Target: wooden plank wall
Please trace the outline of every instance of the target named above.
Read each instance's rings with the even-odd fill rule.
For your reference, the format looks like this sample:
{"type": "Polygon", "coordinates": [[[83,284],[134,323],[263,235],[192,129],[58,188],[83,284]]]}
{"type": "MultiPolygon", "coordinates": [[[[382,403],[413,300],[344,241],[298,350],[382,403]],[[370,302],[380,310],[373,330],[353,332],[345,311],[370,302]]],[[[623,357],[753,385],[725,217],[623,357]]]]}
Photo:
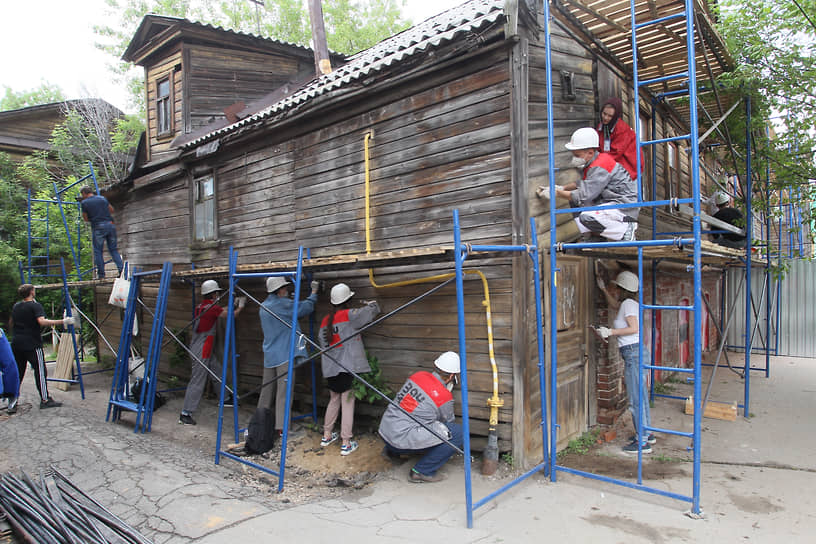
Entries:
{"type": "Polygon", "coordinates": [[[248,104],[262,97],[302,74],[314,71],[313,60],[286,56],[279,54],[267,54],[231,48],[191,44],[185,46],[185,80],[186,92],[189,102],[186,106],[185,130],[189,132],[194,131],[217,119],[223,119],[223,109],[239,101],[248,104]]]}
{"type": "MultiPolygon", "coordinates": [[[[310,248],[314,257],[365,252],[363,135],[371,129],[371,185],[372,249],[376,251],[453,243],[452,209],[460,209],[464,241],[475,243],[510,243],[509,85],[507,51],[494,50],[491,54],[404,85],[391,94],[381,94],[350,105],[313,129],[296,134],[283,133],[259,134],[255,141],[231,151],[227,145],[220,155],[206,161],[214,168],[218,195],[219,248],[195,260],[196,267],[225,265],[230,244],[238,250],[240,264],[293,260],[299,244],[310,248]]],[[[441,351],[458,349],[455,288],[450,286],[392,318],[363,336],[370,353],[378,358],[392,389],[397,389],[414,370],[432,368],[432,361],[441,351]]],[[[189,260],[189,198],[184,180],[151,185],[132,194],[123,213],[129,257],[136,262],[157,264],[165,259],[181,265],[189,260]]],[[[510,450],[512,410],[511,318],[513,293],[509,258],[476,261],[469,266],[483,270],[489,282],[496,351],[504,406],[500,412],[500,449],[510,450]]],[[[485,402],[492,389],[481,281],[470,275],[465,283],[473,433],[486,436],[488,410],[485,402]]],[[[385,313],[432,287],[437,282],[398,288],[373,288],[364,270],[316,274],[330,286],[340,280],[348,283],[360,299],[378,298],[385,313]]],[[[260,341],[262,337],[256,308],[250,305],[241,317],[238,335],[242,389],[257,384],[262,371],[260,341]]],[[[381,284],[453,271],[453,263],[378,269],[375,280],[381,284]]],[[[262,299],[265,295],[261,281],[248,284],[250,292],[262,299]]],[[[323,293],[317,314],[321,317],[330,310],[323,293]]],[[[167,316],[170,328],[179,327],[182,316],[167,316]]],[[[172,301],[182,314],[189,314],[188,303],[172,301]]],[[[302,387],[307,373],[298,378],[302,387]]]]}
{"type": "MultiPolygon", "coordinates": [[[[568,166],[572,154],[563,147],[571,133],[578,128],[592,125],[595,118],[595,105],[592,57],[586,49],[563,33],[557,26],[551,26],[552,43],[554,134],[555,166],[561,169],[555,183],[564,184],[578,179],[578,170],[568,166]],[[566,99],[562,90],[561,69],[574,72],[575,99],[566,99]]],[[[530,41],[530,97],[529,110],[530,140],[528,198],[531,216],[535,217],[541,257],[542,295],[547,319],[544,323],[545,345],[549,345],[549,265],[548,252],[550,232],[549,203],[538,198],[534,193],[539,185],[548,185],[548,144],[546,80],[547,75],[543,33],[538,41],[530,41]]],[[[566,365],[559,372],[561,418],[574,418],[585,413],[583,404],[587,394],[583,375],[578,376],[579,380],[573,380],[575,373],[564,363],[582,359],[580,353],[586,327],[577,326],[559,335],[559,360],[566,365]],[[571,408],[580,405],[580,410],[573,414],[571,408]]],[[[529,400],[525,410],[525,450],[529,461],[540,461],[542,440],[540,428],[541,414],[537,340],[534,321],[535,301],[531,299],[528,352],[526,374],[527,380],[525,396],[529,400]]],[[[574,231],[569,214],[561,214],[557,219],[560,234],[574,231]]],[[[570,431],[558,435],[562,442],[571,439],[575,433],[570,431]]],[[[587,423],[573,422],[573,427],[583,430],[587,423]]],[[[549,364],[545,362],[547,377],[549,383],[549,364]]],[[[585,311],[581,311],[580,318],[586,320],[585,311]]]]}

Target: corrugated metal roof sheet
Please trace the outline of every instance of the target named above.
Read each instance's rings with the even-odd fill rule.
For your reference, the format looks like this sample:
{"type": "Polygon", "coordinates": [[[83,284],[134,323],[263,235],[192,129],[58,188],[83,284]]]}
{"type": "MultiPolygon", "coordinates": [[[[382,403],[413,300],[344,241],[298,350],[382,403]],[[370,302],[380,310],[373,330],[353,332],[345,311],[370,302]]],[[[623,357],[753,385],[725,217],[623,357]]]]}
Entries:
{"type": "Polygon", "coordinates": [[[317,78],[292,94],[254,114],[237,122],[204,135],[183,145],[184,148],[194,147],[214,138],[225,135],[246,126],[270,117],[316,97],[341,88],[355,81],[385,69],[412,56],[451,41],[461,34],[476,31],[494,23],[503,15],[504,0],[470,0],[470,1],[428,19],[361,52],[349,57],[348,62],[331,73],[317,78]]]}

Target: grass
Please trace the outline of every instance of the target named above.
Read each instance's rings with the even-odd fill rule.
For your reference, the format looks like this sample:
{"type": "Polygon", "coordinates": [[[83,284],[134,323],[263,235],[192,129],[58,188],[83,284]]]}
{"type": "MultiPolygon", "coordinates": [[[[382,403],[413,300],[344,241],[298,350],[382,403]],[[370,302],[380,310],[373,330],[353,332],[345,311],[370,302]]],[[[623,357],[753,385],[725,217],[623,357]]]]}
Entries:
{"type": "Polygon", "coordinates": [[[570,454],[576,454],[583,455],[589,452],[596,442],[601,433],[600,429],[593,429],[586,432],[579,437],[570,441],[565,449],[558,453],[559,456],[570,454]]]}
{"type": "Polygon", "coordinates": [[[659,454],[657,455],[652,455],[651,458],[652,460],[663,463],[680,463],[692,461],[689,459],[685,458],[668,456],[664,454],[659,454]]]}
{"type": "Polygon", "coordinates": [[[500,457],[502,461],[509,465],[511,467],[515,466],[514,465],[514,460],[513,455],[508,452],[504,452],[506,453],[502,453],[500,457]]]}
{"type": "Polygon", "coordinates": [[[654,392],[657,394],[668,394],[674,392],[675,386],[670,383],[659,382],[655,381],[654,386],[654,392]]]}

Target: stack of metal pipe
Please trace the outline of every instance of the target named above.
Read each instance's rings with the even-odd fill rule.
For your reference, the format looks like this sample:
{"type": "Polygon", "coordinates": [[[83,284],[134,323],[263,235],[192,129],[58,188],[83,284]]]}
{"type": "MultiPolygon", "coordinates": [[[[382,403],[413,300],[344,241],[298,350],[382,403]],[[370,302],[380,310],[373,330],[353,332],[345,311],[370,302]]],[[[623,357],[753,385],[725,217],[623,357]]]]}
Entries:
{"type": "Polygon", "coordinates": [[[89,496],[53,466],[34,480],[23,471],[18,476],[8,472],[0,477],[0,517],[5,517],[16,537],[23,542],[37,544],[152,544],[152,542],[89,496]]]}

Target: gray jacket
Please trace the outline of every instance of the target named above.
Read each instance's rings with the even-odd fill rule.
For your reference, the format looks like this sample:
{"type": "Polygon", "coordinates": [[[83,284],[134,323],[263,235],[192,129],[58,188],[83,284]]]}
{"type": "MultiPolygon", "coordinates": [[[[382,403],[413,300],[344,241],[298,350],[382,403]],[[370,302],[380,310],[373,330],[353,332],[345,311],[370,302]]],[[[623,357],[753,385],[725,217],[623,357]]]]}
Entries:
{"type": "MultiPolygon", "coordinates": [[[[396,396],[395,401],[401,408],[412,415],[418,420],[431,427],[442,436],[448,436],[448,429],[444,424],[454,422],[454,400],[452,394],[447,389],[438,374],[425,371],[420,371],[412,375],[405,383],[396,396]]],[[[379,429],[380,436],[394,448],[407,450],[421,450],[442,443],[440,439],[393,405],[389,405],[383,416],[379,429]]]]}
{"type": "Polygon", "coordinates": [[[366,355],[364,346],[361,338],[357,331],[373,320],[380,311],[377,301],[372,301],[360,308],[340,310],[334,314],[331,335],[326,334],[331,315],[327,315],[322,321],[318,337],[322,348],[324,349],[346,338],[342,344],[335,347],[321,356],[322,361],[322,371],[324,378],[332,377],[346,371],[343,367],[356,373],[365,373],[371,370],[366,355]]]}
{"type": "MultiPolygon", "coordinates": [[[[589,165],[583,170],[583,180],[578,184],[578,188],[572,192],[570,201],[573,206],[578,207],[600,206],[606,204],[630,203],[637,202],[637,191],[636,180],[632,180],[628,172],[609,153],[596,153],[589,165]]],[[[627,208],[619,211],[635,220],[638,216],[639,208],[627,208]]]]}

